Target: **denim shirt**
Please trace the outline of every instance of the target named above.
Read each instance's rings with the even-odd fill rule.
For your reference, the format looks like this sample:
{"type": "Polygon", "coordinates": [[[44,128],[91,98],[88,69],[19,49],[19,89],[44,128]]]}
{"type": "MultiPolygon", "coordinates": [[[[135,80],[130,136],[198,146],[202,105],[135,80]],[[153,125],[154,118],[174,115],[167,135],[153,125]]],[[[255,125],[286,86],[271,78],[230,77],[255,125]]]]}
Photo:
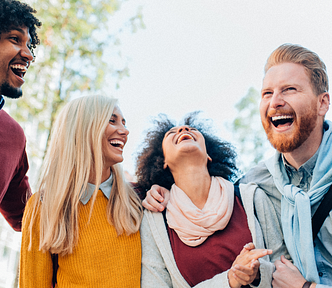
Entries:
{"type": "MultiPolygon", "coordinates": [[[[323,288],[332,287],[332,212],[331,212],[323,224],[314,242],[314,249],[317,268],[319,275],[321,284],[317,284],[316,288],[323,288]]],[[[266,194],[269,198],[278,217],[279,223],[281,223],[281,194],[277,189],[271,175],[263,162],[262,162],[253,168],[238,181],[241,183],[248,183],[252,182],[257,184],[266,194]]],[[[318,150],[312,157],[297,170],[286,162],[287,161],[282,157],[285,167],[291,183],[306,192],[310,189],[310,185],[318,154],[318,150]]],[[[312,215],[315,213],[320,203],[317,203],[312,206],[312,215]]]]}
{"type": "Polygon", "coordinates": [[[1,110],[5,103],[5,101],[2,95],[0,95],[0,110],[1,110]]]}
{"type": "MultiPolygon", "coordinates": [[[[109,178],[105,181],[100,184],[99,188],[103,193],[107,199],[109,199],[111,192],[113,181],[112,173],[109,178]]],[[[85,192],[80,199],[81,202],[85,205],[88,203],[92,196],[96,186],[94,184],[88,183],[87,188],[85,192]]]]}

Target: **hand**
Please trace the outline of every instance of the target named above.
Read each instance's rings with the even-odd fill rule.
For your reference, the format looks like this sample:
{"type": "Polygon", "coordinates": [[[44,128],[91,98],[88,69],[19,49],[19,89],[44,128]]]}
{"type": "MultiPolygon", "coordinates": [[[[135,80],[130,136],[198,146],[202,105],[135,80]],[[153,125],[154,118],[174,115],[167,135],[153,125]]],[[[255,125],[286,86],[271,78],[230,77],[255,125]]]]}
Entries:
{"type": "MultiPolygon", "coordinates": [[[[294,265],[282,255],[280,260],[276,260],[274,264],[275,264],[276,269],[274,273],[273,272],[273,277],[272,286],[275,288],[302,288],[304,283],[306,282],[306,280],[301,274],[295,265],[294,265]]],[[[316,284],[313,284],[309,287],[312,288],[316,286],[316,284]]]]}
{"type": "Polygon", "coordinates": [[[258,259],[264,256],[272,254],[272,250],[268,249],[255,249],[254,243],[246,244],[242,250],[233,263],[231,268],[228,273],[229,283],[232,288],[238,288],[242,285],[247,285],[251,283],[256,279],[259,279],[260,275],[259,270],[260,264],[258,259]]]}
{"type": "Polygon", "coordinates": [[[154,212],[161,212],[164,210],[168,203],[170,196],[170,191],[165,188],[158,185],[153,185],[146,195],[146,198],[143,200],[142,205],[147,209],[154,212]]]}

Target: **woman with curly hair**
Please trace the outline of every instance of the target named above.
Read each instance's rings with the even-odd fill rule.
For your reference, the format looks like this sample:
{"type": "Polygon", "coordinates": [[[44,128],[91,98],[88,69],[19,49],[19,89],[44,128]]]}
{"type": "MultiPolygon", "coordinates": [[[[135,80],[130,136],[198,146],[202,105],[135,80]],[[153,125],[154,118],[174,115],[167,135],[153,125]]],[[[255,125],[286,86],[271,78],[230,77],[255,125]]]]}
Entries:
{"type": "Polygon", "coordinates": [[[142,287],[224,287],[239,288],[243,285],[252,284],[261,287],[271,287],[271,281],[273,268],[272,264],[259,258],[264,257],[267,261],[272,251],[265,249],[262,234],[255,218],[253,208],[253,193],[242,194],[243,206],[239,197],[234,194],[234,186],[230,181],[236,175],[235,154],[230,144],[211,134],[211,130],[196,120],[196,113],[192,113],[184,120],[184,125],[176,126],[165,116],[155,122],[155,128],[149,131],[144,142],[144,146],[137,159],[137,171],[138,185],[145,190],[150,189],[151,185],[157,184],[170,190],[170,198],[164,213],[155,213],[145,209],[141,229],[142,253],[142,274],[141,281],[142,287]]]}
{"type": "Polygon", "coordinates": [[[127,141],[128,131],[125,125],[125,121],[115,99],[102,96],[89,96],[76,99],[68,103],[61,112],[58,117],[51,135],[51,142],[43,166],[38,191],[29,199],[23,218],[22,241],[20,265],[20,287],[51,287],[53,275],[56,271],[57,287],[140,287],[141,265],[141,248],[139,228],[142,217],[142,207],[138,197],[124,177],[120,164],[123,160],[123,149],[127,141]],[[54,271],[52,255],[58,255],[58,269],[54,271]]]}

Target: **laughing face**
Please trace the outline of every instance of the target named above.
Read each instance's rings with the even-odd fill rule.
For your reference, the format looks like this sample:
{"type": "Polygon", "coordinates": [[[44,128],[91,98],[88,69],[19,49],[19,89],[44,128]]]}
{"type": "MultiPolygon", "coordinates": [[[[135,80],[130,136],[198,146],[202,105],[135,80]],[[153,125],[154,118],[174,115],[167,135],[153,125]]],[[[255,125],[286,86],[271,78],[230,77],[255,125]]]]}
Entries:
{"type": "Polygon", "coordinates": [[[286,153],[291,152],[301,146],[310,136],[315,129],[321,129],[320,125],[317,125],[318,114],[319,97],[314,94],[310,81],[305,69],[302,65],[291,63],[284,63],[271,67],[267,72],[263,81],[262,96],[260,107],[261,120],[269,141],[275,149],[282,153],[286,153]]]}
{"type": "MultiPolygon", "coordinates": [[[[177,163],[179,155],[187,155],[191,157],[191,152],[194,152],[204,156],[202,157],[208,160],[208,156],[206,151],[205,140],[202,134],[195,128],[184,125],[180,126],[171,128],[167,133],[166,131],[162,144],[162,148],[163,148],[165,168],[168,166],[172,171],[171,167],[177,163]]],[[[194,156],[197,160],[196,156],[194,156]]]]}
{"type": "Polygon", "coordinates": [[[24,76],[26,72],[30,65],[30,63],[33,59],[33,56],[29,48],[31,40],[28,28],[24,27],[19,28],[14,28],[10,31],[5,33],[0,33],[0,49],[1,53],[0,56],[0,94],[4,95],[11,98],[19,98],[22,94],[21,86],[24,84],[24,76]]]}
{"type": "Polygon", "coordinates": [[[119,163],[123,161],[123,149],[127,141],[127,137],[129,132],[125,126],[125,119],[124,119],[120,109],[116,106],[113,111],[113,112],[106,129],[105,132],[102,145],[104,162],[105,167],[109,168],[115,164],[119,163]]]}

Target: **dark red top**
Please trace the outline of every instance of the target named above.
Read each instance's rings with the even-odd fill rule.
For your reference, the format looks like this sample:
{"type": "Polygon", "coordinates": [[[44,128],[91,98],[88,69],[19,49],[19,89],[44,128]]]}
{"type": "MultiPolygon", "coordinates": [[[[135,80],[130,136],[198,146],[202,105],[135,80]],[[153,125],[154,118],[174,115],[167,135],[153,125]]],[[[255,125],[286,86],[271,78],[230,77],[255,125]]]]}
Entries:
{"type": "Polygon", "coordinates": [[[25,148],[26,141],[23,130],[17,122],[4,111],[0,109],[0,211],[11,226],[17,231],[21,231],[21,223],[25,205],[31,194],[26,173],[28,169],[28,163],[25,148]]]}
{"type": "Polygon", "coordinates": [[[235,197],[233,213],[227,227],[223,230],[217,231],[206,239],[201,245],[194,247],[188,246],[181,241],[175,231],[167,226],[167,229],[176,263],[180,272],[190,286],[194,286],[203,281],[211,278],[220,273],[229,269],[237,256],[240,252],[246,243],[252,242],[252,239],[250,231],[248,227],[246,214],[241,204],[239,199],[235,197]]]}

